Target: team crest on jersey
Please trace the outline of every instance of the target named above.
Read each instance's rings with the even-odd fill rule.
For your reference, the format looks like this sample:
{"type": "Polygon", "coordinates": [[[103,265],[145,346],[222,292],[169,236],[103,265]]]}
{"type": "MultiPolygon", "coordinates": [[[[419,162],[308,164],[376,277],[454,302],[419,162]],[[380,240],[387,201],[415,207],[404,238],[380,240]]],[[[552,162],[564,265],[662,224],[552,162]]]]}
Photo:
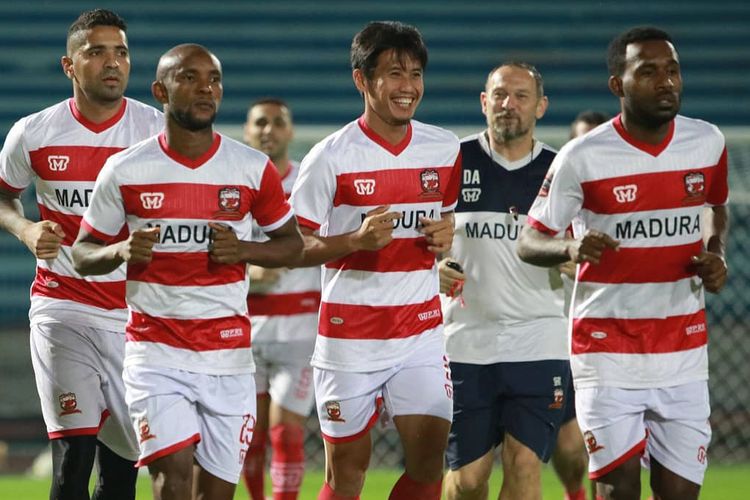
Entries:
{"type": "Polygon", "coordinates": [[[701,172],[690,172],[684,176],[684,188],[687,195],[685,201],[695,202],[699,201],[702,202],[705,197],[705,175],[701,172]]]}
{"type": "Polygon", "coordinates": [[[615,186],[612,191],[615,196],[616,201],[619,203],[626,203],[635,201],[637,193],[638,187],[635,183],[626,185],[615,186]]]}
{"type": "Polygon", "coordinates": [[[139,442],[142,443],[148,440],[157,437],[151,433],[150,426],[147,417],[142,417],[138,420],[139,438],[139,442]]]}
{"type": "Polygon", "coordinates": [[[592,454],[604,448],[604,446],[598,444],[595,437],[591,431],[586,431],[583,435],[584,440],[588,453],[592,454]]]}
{"type": "Polygon", "coordinates": [[[70,415],[71,414],[82,413],[81,410],[77,409],[77,401],[76,394],[72,392],[60,394],[58,398],[61,410],[60,416],[70,415]]]}
{"type": "Polygon", "coordinates": [[[51,171],[57,171],[61,172],[67,170],[70,158],[66,155],[48,155],[48,166],[51,171]]]}
{"type": "Polygon", "coordinates": [[[438,171],[434,169],[425,169],[420,172],[420,180],[422,192],[420,196],[422,197],[435,198],[439,198],[443,195],[440,191],[440,180],[438,171]]]}
{"type": "Polygon", "coordinates": [[[329,421],[342,422],[347,421],[341,417],[341,412],[340,403],[337,401],[329,401],[325,403],[325,407],[327,414],[327,418],[329,421]]]}
{"type": "Polygon", "coordinates": [[[218,192],[218,204],[219,210],[214,215],[225,219],[240,219],[244,216],[241,211],[241,207],[242,201],[240,188],[232,186],[222,187],[218,192]]]}
{"type": "Polygon", "coordinates": [[[538,194],[539,197],[547,197],[549,194],[549,192],[554,175],[551,167],[546,174],[541,186],[540,190],[538,194]]]}
{"type": "Polygon", "coordinates": [[[156,210],[162,207],[165,196],[163,192],[144,192],[140,194],[140,199],[142,203],[143,208],[149,210],[156,210]]]}
{"type": "Polygon", "coordinates": [[[361,196],[371,195],[374,194],[375,190],[376,183],[375,179],[356,179],[353,183],[357,194],[361,196]]]}

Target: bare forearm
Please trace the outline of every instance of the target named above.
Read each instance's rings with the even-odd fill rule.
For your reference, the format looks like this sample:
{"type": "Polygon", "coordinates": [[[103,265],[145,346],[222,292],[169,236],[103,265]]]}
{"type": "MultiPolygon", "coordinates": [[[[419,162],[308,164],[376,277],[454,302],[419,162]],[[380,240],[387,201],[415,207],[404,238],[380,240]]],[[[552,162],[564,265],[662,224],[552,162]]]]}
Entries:
{"type": "Polygon", "coordinates": [[[93,243],[85,242],[76,242],[72,248],[72,255],[74,264],[76,271],[82,275],[101,275],[110,273],[116,269],[124,262],[118,250],[118,243],[105,246],[93,243]]]}
{"type": "Polygon", "coordinates": [[[241,260],[247,263],[268,268],[287,267],[296,267],[300,266],[300,262],[303,251],[303,243],[299,233],[276,237],[264,242],[241,242],[241,260]]]}
{"type": "Polygon", "coordinates": [[[302,260],[298,267],[309,267],[321,265],[333,260],[341,258],[357,251],[350,233],[340,235],[328,237],[323,237],[313,234],[306,234],[303,236],[304,240],[304,250],[302,260]]]}
{"type": "Polygon", "coordinates": [[[705,229],[704,234],[704,243],[707,251],[724,256],[728,234],[729,226],[729,212],[725,206],[718,206],[706,209],[704,216],[705,229]]]}
{"type": "Polygon", "coordinates": [[[568,251],[568,244],[567,239],[551,238],[541,235],[535,230],[529,227],[524,227],[521,233],[517,246],[517,252],[520,259],[529,264],[544,267],[552,267],[568,261],[570,258],[568,251]]]}
{"type": "Polygon", "coordinates": [[[24,217],[22,204],[18,198],[9,196],[6,194],[0,194],[0,226],[11,234],[20,239],[20,235],[25,228],[34,223],[24,217]]]}

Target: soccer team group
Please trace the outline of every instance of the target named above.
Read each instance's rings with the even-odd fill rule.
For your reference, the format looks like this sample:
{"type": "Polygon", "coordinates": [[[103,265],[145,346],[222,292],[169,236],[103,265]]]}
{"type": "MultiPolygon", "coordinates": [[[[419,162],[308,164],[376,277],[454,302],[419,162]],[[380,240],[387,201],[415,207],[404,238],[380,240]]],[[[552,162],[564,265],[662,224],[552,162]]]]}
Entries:
{"type": "Polygon", "coordinates": [[[30,309],[31,359],[54,459],[50,499],[134,499],[138,466],[149,466],[155,499],[231,499],[242,475],[254,500],[263,499],[266,449],[272,448],[270,471],[274,499],[296,499],[304,471],[304,421],[315,404],[325,445],[327,475],[318,499],[359,499],[371,453],[370,431],[379,421],[396,427],[403,449],[405,470],[388,497],[395,500],[487,498],[495,447],[502,445],[502,499],[541,499],[540,466],[552,457],[569,499],[586,499],[582,478],[586,464],[598,499],[640,499],[640,467],[647,464],[654,499],[698,499],[710,440],[705,292],[718,292],[726,282],[727,160],[724,138],[715,125],[678,115],[682,86],[678,53],[668,33],[652,27],[635,27],[615,37],[608,48],[609,89],[620,101],[621,113],[611,119],[596,116],[576,125],[576,136],[558,152],[534,138],[534,128],[549,106],[540,73],[528,62],[508,62],[491,70],[479,98],[488,128],[460,141],[453,133],[412,119],[423,95],[427,50],[418,29],[396,22],[371,22],[355,35],[351,47],[352,78],[365,106],[362,116],[316,144],[299,165],[287,157],[293,131],[290,107],[272,97],[249,107],[244,145],[212,130],[223,92],[221,61],[203,45],[179,44],[160,57],[151,91],[164,112],[124,96],[130,65],[125,22],[113,11],[85,11],[69,28],[62,67],[73,86],[73,97],[18,121],[7,135],[0,157],[0,225],[27,246],[38,262],[30,309]],[[24,217],[18,195],[34,183],[41,221],[24,217]],[[88,484],[94,461],[100,471],[92,496],[88,484]]]}

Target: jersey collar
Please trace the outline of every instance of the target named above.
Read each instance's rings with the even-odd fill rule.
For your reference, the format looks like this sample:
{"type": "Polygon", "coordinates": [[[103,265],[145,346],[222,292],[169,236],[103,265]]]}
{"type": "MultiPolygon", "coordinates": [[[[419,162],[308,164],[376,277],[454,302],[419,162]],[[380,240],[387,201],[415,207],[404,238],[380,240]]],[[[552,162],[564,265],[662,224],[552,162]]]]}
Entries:
{"type": "Polygon", "coordinates": [[[622,115],[618,114],[613,121],[613,126],[620,136],[627,142],[638,149],[655,157],[659,156],[669,145],[674,135],[675,123],[674,119],[670,121],[668,130],[666,135],[660,144],[652,144],[641,141],[631,136],[625,129],[622,123],[622,115]]]}
{"type": "Polygon", "coordinates": [[[406,133],[403,139],[395,145],[390,143],[368,126],[363,116],[361,116],[357,122],[363,133],[370,139],[388,151],[395,156],[397,156],[406,149],[410,142],[412,137],[412,127],[411,123],[408,124],[406,133]]]}
{"type": "Polygon", "coordinates": [[[165,132],[161,132],[158,136],[158,141],[161,148],[166,155],[175,161],[189,168],[194,169],[198,168],[204,164],[212,158],[218,149],[221,143],[221,136],[215,132],[213,134],[213,141],[211,147],[203,154],[197,158],[193,159],[189,158],[170,148],[167,141],[165,132]]]}
{"type": "Polygon", "coordinates": [[[114,116],[105,121],[100,123],[96,123],[86,118],[77,108],[74,98],[70,98],[68,102],[70,110],[74,118],[82,125],[94,133],[99,133],[108,129],[117,123],[124,116],[127,105],[127,100],[123,98],[119,109],[114,116]]]}

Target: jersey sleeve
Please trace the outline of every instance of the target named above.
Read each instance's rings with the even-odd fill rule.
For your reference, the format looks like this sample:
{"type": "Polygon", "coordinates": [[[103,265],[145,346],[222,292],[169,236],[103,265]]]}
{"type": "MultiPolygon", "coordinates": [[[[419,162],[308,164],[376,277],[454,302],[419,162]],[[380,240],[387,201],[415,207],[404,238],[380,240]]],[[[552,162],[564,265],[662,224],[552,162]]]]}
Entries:
{"type": "Polygon", "coordinates": [[[452,168],[441,211],[442,213],[453,211],[457,205],[459,192],[462,180],[461,181],[462,169],[462,156],[460,146],[452,168]]]}
{"type": "Polygon", "coordinates": [[[35,174],[31,166],[29,152],[24,142],[25,120],[21,120],[15,123],[7,135],[2,149],[0,152],[0,186],[9,192],[19,193],[25,189],[33,180],[35,174]]]}
{"type": "Polygon", "coordinates": [[[111,157],[104,165],[96,180],[90,203],[81,221],[81,227],[97,238],[105,242],[110,242],[119,234],[126,221],[123,199],[117,182],[111,157]]]}
{"type": "Polygon", "coordinates": [[[553,236],[567,228],[581,209],[583,200],[583,192],[574,161],[564,147],[553,161],[548,171],[538,194],[528,214],[527,224],[544,233],[553,236]]]}
{"type": "Polygon", "coordinates": [[[323,147],[319,144],[305,156],[301,164],[299,175],[294,185],[290,199],[300,225],[307,227],[313,230],[317,230],[327,222],[333,202],[336,186],[335,175],[326,158],[323,147]]]}
{"type": "Polygon", "coordinates": [[[255,198],[250,209],[253,216],[257,223],[264,232],[269,232],[279,228],[284,224],[293,216],[293,212],[289,204],[286,199],[277,169],[269,159],[265,166],[257,196],[255,198]]]}
{"type": "Polygon", "coordinates": [[[711,182],[710,189],[706,198],[706,203],[711,206],[724,205],[728,202],[728,160],[726,147],[725,145],[717,163],[714,168],[716,169],[711,182]]]}

